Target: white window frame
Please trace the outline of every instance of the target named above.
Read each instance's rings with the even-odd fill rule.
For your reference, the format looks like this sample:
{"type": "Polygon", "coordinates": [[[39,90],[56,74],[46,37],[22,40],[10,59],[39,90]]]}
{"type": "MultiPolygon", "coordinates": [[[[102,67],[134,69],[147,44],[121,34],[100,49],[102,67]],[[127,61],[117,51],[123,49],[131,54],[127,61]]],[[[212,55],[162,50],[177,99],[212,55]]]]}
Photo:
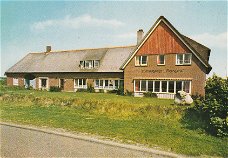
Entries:
{"type": "Polygon", "coordinates": [[[42,89],[48,89],[49,87],[49,78],[47,77],[39,77],[39,88],[42,89]],[[42,82],[41,81],[42,79],[46,79],[46,87],[42,87],[42,82]]]}
{"type": "Polygon", "coordinates": [[[185,53],[183,54],[176,54],[176,65],[191,65],[192,61],[192,54],[190,53],[185,53]],[[185,55],[190,55],[190,63],[185,63],[185,55]],[[182,55],[183,59],[183,63],[181,64],[182,63],[178,63],[178,55],[182,55]]]}
{"type": "Polygon", "coordinates": [[[58,85],[60,89],[61,85],[61,80],[64,80],[64,86],[65,84],[65,79],[63,78],[59,78],[59,85],[58,85]]]}
{"type": "Polygon", "coordinates": [[[93,67],[93,60],[87,60],[83,61],[85,62],[84,67],[85,65],[85,69],[92,69],[93,67]],[[87,65],[85,64],[89,63],[89,64],[88,68],[87,65]],[[90,65],[90,63],[91,63],[91,64],[90,65]]]}
{"type": "Polygon", "coordinates": [[[120,80],[122,79],[95,79],[94,82],[94,88],[97,89],[104,89],[111,90],[118,89],[120,86],[120,80]],[[100,81],[99,82],[99,86],[96,86],[96,80],[100,81]],[[108,82],[108,86],[105,86],[105,80],[109,81],[108,82]],[[115,81],[118,81],[118,86],[116,87],[115,81]],[[114,83],[113,84],[113,86],[109,86],[110,82],[114,83]],[[100,86],[100,83],[103,83],[103,86],[100,86]]]}
{"type": "Polygon", "coordinates": [[[161,55],[157,55],[157,65],[161,65],[165,65],[165,55],[163,54],[159,54],[161,55]],[[164,56],[164,64],[159,64],[158,61],[159,59],[160,61],[159,57],[161,56],[164,56]]]}
{"type": "Polygon", "coordinates": [[[144,55],[140,56],[135,56],[135,66],[147,66],[148,64],[148,56],[144,55]],[[142,64],[142,58],[145,57],[146,57],[146,64],[142,64]],[[137,62],[137,58],[139,58],[139,64],[137,64],[136,60],[137,62]]]}
{"type": "Polygon", "coordinates": [[[13,86],[18,86],[19,84],[19,79],[17,78],[13,78],[13,86]]]}
{"type": "Polygon", "coordinates": [[[99,68],[100,64],[100,60],[94,60],[94,66],[93,67],[95,68],[99,68]],[[99,65],[95,66],[97,62],[97,64],[99,65]]]}
{"type": "Polygon", "coordinates": [[[145,80],[146,81],[146,91],[142,91],[142,85],[141,87],[142,83],[140,82],[145,81],[143,80],[138,79],[139,83],[139,91],[136,91],[136,86],[135,86],[137,78],[133,83],[134,83],[134,92],[148,92],[148,81],[152,81],[153,83],[153,91],[151,92],[156,93],[160,93],[171,94],[176,94],[176,83],[177,81],[181,81],[181,90],[182,92],[184,88],[183,85],[184,87],[184,82],[187,81],[191,82],[190,83],[189,86],[189,93],[187,94],[191,94],[191,89],[192,81],[190,80],[145,80]],[[174,82],[174,92],[172,93],[173,92],[169,92],[169,82],[172,82],[170,81],[174,82]],[[167,85],[166,90],[166,92],[162,92],[162,81],[165,81],[167,85]],[[155,81],[158,81],[159,83],[159,92],[155,92],[155,81]]]}
{"type": "Polygon", "coordinates": [[[79,89],[87,89],[87,79],[83,78],[77,78],[79,79],[74,79],[74,88],[79,89]],[[82,85],[79,85],[79,80],[82,80],[82,85]],[[84,86],[84,79],[86,83],[84,86]],[[77,84],[76,86],[76,82],[77,80],[77,84]]]}
{"type": "Polygon", "coordinates": [[[80,61],[80,65],[79,63],[81,69],[84,69],[85,67],[85,61],[80,61]],[[81,65],[81,63],[82,63],[82,64],[81,65]]]}

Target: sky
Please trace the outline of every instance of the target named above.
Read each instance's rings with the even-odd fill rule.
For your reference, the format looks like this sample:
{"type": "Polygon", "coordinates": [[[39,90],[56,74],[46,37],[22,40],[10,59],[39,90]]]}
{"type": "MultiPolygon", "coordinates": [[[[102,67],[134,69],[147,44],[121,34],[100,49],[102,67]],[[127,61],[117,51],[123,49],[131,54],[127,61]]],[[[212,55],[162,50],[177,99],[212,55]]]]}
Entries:
{"type": "Polygon", "coordinates": [[[4,76],[5,71],[12,66],[30,52],[44,52],[47,45],[51,45],[53,50],[68,50],[86,48],[94,48],[114,46],[136,45],[136,33],[138,29],[143,29],[145,33],[149,30],[157,19],[162,15],[166,17],[180,33],[185,35],[197,41],[211,49],[210,63],[213,69],[208,76],[210,76],[214,73],[222,77],[227,76],[227,63],[228,59],[227,54],[227,1],[168,1],[124,2],[118,1],[114,2],[106,1],[96,1],[98,2],[88,1],[84,2],[62,1],[1,1],[1,54],[1,76],[4,76]]]}

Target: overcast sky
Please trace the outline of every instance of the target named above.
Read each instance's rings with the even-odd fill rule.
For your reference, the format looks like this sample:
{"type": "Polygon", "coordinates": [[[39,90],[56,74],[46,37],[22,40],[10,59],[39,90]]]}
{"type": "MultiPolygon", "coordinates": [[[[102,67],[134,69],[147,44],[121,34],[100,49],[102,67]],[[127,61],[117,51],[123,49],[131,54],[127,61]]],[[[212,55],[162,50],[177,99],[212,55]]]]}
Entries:
{"type": "Polygon", "coordinates": [[[154,23],[158,17],[162,15],[166,17],[180,33],[184,34],[205,45],[211,49],[210,63],[213,68],[209,76],[215,73],[223,77],[227,74],[227,19],[227,2],[192,2],[141,2],[59,2],[44,1],[38,2],[1,2],[1,76],[3,76],[5,71],[17,62],[27,54],[31,52],[40,52],[45,51],[46,45],[51,45],[53,50],[70,50],[75,49],[113,46],[136,45],[136,32],[140,27],[146,33],[154,23]]]}

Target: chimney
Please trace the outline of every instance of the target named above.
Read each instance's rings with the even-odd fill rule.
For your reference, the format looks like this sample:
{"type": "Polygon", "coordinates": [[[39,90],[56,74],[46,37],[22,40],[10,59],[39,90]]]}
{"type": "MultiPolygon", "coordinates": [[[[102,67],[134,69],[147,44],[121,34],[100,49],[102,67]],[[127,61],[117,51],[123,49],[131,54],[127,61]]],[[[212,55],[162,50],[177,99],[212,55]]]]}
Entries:
{"type": "Polygon", "coordinates": [[[51,51],[51,46],[46,46],[46,53],[52,52],[51,51]]]}
{"type": "Polygon", "coordinates": [[[144,35],[143,29],[139,29],[137,32],[137,45],[140,43],[144,35]]]}

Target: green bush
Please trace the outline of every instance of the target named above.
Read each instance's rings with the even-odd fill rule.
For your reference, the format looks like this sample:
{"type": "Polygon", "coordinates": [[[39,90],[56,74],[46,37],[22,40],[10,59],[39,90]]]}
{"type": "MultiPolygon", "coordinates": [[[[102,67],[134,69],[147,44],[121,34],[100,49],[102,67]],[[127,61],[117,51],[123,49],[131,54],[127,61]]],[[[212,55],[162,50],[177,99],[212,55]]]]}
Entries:
{"type": "Polygon", "coordinates": [[[118,95],[122,95],[123,97],[124,93],[124,89],[125,88],[121,87],[119,89],[118,87],[116,94],[118,95]]]}
{"type": "Polygon", "coordinates": [[[88,92],[87,89],[77,89],[77,92],[88,92]]]}
{"type": "Polygon", "coordinates": [[[60,92],[61,90],[61,88],[57,86],[50,86],[50,87],[49,91],[52,92],[60,92]]]}
{"type": "Polygon", "coordinates": [[[87,86],[87,92],[92,93],[96,92],[95,91],[94,87],[90,84],[88,85],[87,86]]]}
{"type": "Polygon", "coordinates": [[[116,94],[117,92],[117,90],[115,89],[113,90],[108,91],[108,93],[112,93],[116,94]]]}
{"type": "Polygon", "coordinates": [[[126,91],[125,95],[128,96],[133,96],[133,92],[126,90],[126,91]]]}
{"type": "Polygon", "coordinates": [[[205,121],[206,125],[206,129],[205,130],[209,133],[216,136],[228,136],[228,104],[228,78],[224,79],[215,75],[212,76],[214,77],[208,78],[208,79],[206,83],[205,92],[206,92],[205,97],[204,99],[200,98],[196,99],[195,102],[195,106],[193,107],[205,121]]]}
{"type": "Polygon", "coordinates": [[[148,97],[157,98],[157,94],[152,92],[147,92],[143,93],[144,95],[144,97],[148,97]]]}
{"type": "Polygon", "coordinates": [[[0,77],[0,85],[5,86],[7,85],[7,82],[5,77],[0,77]]]}
{"type": "Polygon", "coordinates": [[[104,89],[99,89],[99,93],[104,93],[104,89]]]}

